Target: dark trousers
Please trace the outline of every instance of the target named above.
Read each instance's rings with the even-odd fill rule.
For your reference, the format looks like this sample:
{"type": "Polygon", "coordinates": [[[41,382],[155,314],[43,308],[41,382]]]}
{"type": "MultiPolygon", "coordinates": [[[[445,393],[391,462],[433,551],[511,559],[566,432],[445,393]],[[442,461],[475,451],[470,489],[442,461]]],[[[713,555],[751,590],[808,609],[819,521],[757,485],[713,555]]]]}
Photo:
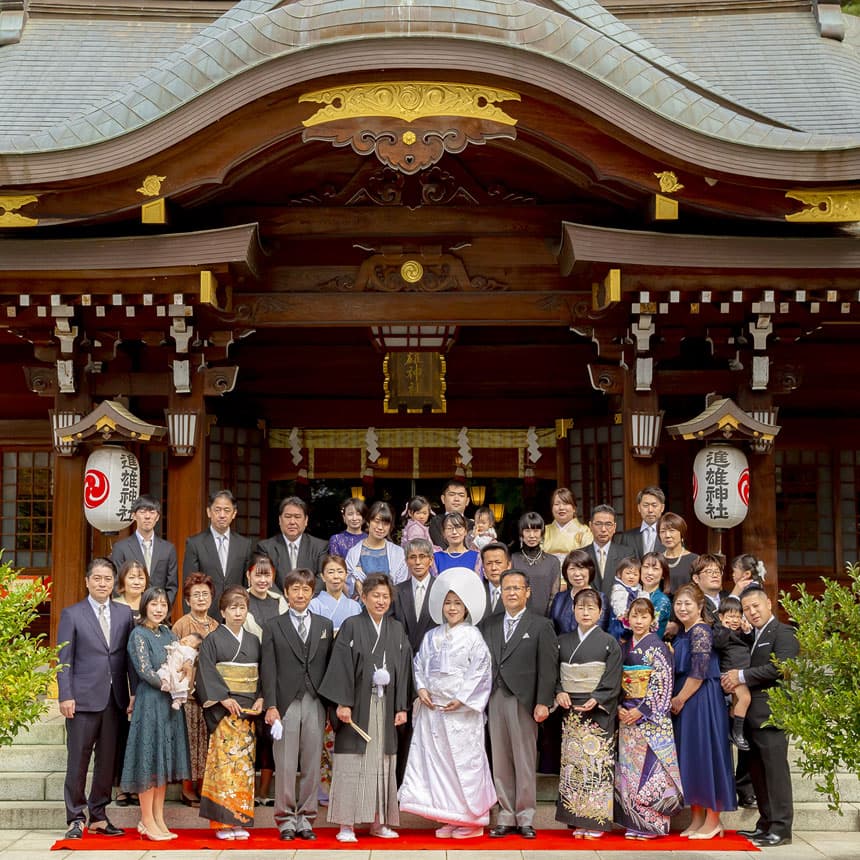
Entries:
{"type": "Polygon", "coordinates": [[[791,777],[788,761],[788,741],[784,732],[776,728],[750,728],[747,722],[746,735],[751,748],[748,754],[749,771],[755,792],[759,813],[756,828],[785,837],[790,837],[792,833],[793,815],[793,801],[791,777]]]}
{"type": "Polygon", "coordinates": [[[64,797],[67,813],[67,823],[85,820],[84,810],[88,809],[90,823],[106,820],[105,808],[110,801],[114,777],[120,720],[126,718],[112,697],[104,711],[90,712],[76,710],[74,718],[66,720],[67,743],[67,767],[64,788],[64,797]],[[94,752],[94,764],[89,799],[85,798],[87,771],[94,752]]]}

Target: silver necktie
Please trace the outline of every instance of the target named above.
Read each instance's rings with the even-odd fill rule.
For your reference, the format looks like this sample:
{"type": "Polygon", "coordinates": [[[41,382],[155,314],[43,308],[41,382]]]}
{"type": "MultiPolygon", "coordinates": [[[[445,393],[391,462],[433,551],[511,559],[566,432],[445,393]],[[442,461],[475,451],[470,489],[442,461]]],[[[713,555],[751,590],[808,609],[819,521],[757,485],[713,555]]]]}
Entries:
{"type": "Polygon", "coordinates": [[[291,568],[294,569],[297,567],[297,547],[295,543],[289,543],[288,546],[291,568]]]}
{"type": "Polygon", "coordinates": [[[222,570],[222,571],[226,576],[227,568],[227,562],[228,552],[227,537],[221,534],[218,538],[218,554],[222,570]]]}
{"type": "Polygon", "coordinates": [[[505,630],[504,634],[505,638],[505,642],[509,641],[516,625],[516,619],[510,618],[505,619],[505,630]]]}
{"type": "Polygon", "coordinates": [[[424,595],[425,586],[422,582],[416,585],[415,594],[415,606],[416,620],[420,618],[424,600],[425,593],[424,595]]]}
{"type": "Polygon", "coordinates": [[[100,604],[98,611],[98,621],[107,644],[110,645],[110,626],[106,611],[106,607],[105,604],[100,604]]]}
{"type": "Polygon", "coordinates": [[[147,572],[151,573],[152,547],[152,539],[142,541],[144,559],[147,570],[147,572]]]}
{"type": "Polygon", "coordinates": [[[306,622],[306,614],[302,614],[298,616],[298,626],[297,630],[298,634],[303,642],[306,642],[308,633],[306,622]]]}
{"type": "Polygon", "coordinates": [[[606,548],[602,547],[598,549],[598,560],[601,577],[604,573],[606,560],[606,548]]]}

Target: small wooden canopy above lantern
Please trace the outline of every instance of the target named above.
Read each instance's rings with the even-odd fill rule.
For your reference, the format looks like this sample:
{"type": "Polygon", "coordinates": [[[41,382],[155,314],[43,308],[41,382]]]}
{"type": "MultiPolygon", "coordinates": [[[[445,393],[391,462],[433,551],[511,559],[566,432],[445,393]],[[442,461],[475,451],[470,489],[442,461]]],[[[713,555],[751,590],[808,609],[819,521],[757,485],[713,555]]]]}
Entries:
{"type": "Polygon", "coordinates": [[[755,444],[772,444],[781,427],[776,425],[760,422],[742,409],[731,398],[721,398],[712,401],[703,412],[688,421],[673,425],[667,426],[666,430],[672,438],[687,440],[715,441],[719,440],[740,442],[749,441],[755,444]]]}
{"type": "Polygon", "coordinates": [[[57,430],[59,442],[64,443],[93,441],[98,442],[110,442],[125,441],[146,442],[162,438],[166,432],[167,428],[145,422],[134,415],[119,401],[105,400],[91,412],[76,422],[57,430]]]}

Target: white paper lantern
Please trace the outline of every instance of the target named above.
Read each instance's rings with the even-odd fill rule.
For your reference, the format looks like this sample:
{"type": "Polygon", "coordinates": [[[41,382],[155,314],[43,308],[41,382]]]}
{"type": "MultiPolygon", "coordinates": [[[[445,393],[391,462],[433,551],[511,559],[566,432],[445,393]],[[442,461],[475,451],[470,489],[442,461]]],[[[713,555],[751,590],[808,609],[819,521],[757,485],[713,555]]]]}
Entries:
{"type": "Polygon", "coordinates": [[[699,452],[694,461],[693,488],[694,510],[697,517],[703,524],[712,528],[729,529],[743,522],[748,512],[750,483],[748,463],[745,454],[740,450],[730,445],[709,445],[699,452]]]}
{"type": "Polygon", "coordinates": [[[91,454],[87,461],[84,482],[84,510],[87,521],[94,528],[105,534],[115,534],[132,523],[131,506],[140,494],[140,468],[136,456],[124,448],[109,445],[98,449],[91,454]]]}

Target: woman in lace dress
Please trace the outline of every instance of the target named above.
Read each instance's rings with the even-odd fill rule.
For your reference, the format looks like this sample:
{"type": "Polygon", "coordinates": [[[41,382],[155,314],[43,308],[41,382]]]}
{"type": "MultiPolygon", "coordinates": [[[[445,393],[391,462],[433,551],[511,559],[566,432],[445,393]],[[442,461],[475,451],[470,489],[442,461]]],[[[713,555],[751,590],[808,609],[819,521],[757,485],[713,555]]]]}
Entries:
{"type": "Polygon", "coordinates": [[[140,602],[141,623],[132,631],[128,644],[130,661],[139,678],[124,761],[121,786],[125,792],[135,792],[139,795],[141,814],[138,830],[143,837],[157,842],[177,838],[164,823],[164,803],[167,784],[191,778],[184,712],[171,707],[171,694],[161,691],[161,680],[156,671],[166,660],[166,645],[178,639],[166,624],[169,608],[166,592],[160,588],[150,588],[143,595],[140,602]]]}

